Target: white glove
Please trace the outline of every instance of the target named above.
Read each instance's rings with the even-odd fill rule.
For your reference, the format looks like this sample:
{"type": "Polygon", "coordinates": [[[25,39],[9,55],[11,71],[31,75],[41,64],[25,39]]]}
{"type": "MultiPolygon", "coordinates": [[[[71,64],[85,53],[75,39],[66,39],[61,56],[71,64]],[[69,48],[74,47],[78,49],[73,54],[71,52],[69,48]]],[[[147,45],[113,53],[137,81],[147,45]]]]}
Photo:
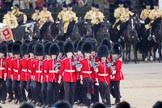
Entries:
{"type": "Polygon", "coordinates": [[[112,75],[116,74],[116,70],[113,70],[112,73],[112,75]]]}

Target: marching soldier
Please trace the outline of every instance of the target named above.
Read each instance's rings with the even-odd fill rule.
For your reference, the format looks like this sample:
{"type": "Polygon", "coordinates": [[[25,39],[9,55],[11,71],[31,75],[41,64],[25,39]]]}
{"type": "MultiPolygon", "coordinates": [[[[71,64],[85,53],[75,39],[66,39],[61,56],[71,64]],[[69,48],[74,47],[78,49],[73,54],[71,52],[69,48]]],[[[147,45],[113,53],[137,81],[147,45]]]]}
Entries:
{"type": "Polygon", "coordinates": [[[52,43],[50,42],[48,42],[44,44],[44,50],[45,58],[42,63],[42,73],[41,80],[42,84],[41,91],[41,95],[42,105],[43,103],[42,107],[44,108],[47,104],[47,98],[46,93],[47,95],[47,89],[48,75],[49,71],[48,66],[48,62],[51,58],[50,54],[49,53],[49,49],[52,43]]]}
{"type": "Polygon", "coordinates": [[[92,16],[95,11],[95,3],[92,3],[91,8],[92,9],[87,12],[86,13],[84,17],[85,20],[90,20],[91,21],[92,20],[92,16]]]}
{"type": "Polygon", "coordinates": [[[17,42],[17,41],[13,44],[12,48],[12,52],[14,56],[14,59],[12,61],[12,76],[11,74],[12,82],[12,87],[13,91],[15,94],[15,98],[14,103],[17,104],[18,104],[19,101],[20,103],[20,90],[19,86],[20,76],[21,67],[20,62],[20,44],[21,46],[20,42],[17,42]]]}
{"type": "Polygon", "coordinates": [[[150,21],[149,14],[150,16],[151,11],[151,7],[149,2],[147,2],[146,5],[146,9],[142,10],[141,14],[140,15],[140,20],[141,18],[144,22],[144,24],[148,24],[150,21]]]}
{"type": "Polygon", "coordinates": [[[43,6],[43,9],[40,13],[39,27],[40,28],[47,22],[54,22],[52,15],[50,11],[48,11],[47,7],[49,6],[45,3],[43,6]]]}
{"type": "Polygon", "coordinates": [[[3,41],[0,45],[0,87],[1,85],[0,97],[2,101],[2,102],[0,103],[5,104],[6,96],[6,84],[5,83],[6,79],[6,75],[7,75],[5,71],[6,60],[5,57],[7,53],[7,43],[3,41]]]}
{"type": "Polygon", "coordinates": [[[92,94],[92,89],[93,77],[94,71],[98,71],[97,70],[93,70],[92,66],[91,65],[92,63],[90,59],[92,50],[92,46],[90,42],[88,41],[86,42],[82,45],[82,52],[84,55],[84,60],[83,58],[80,62],[82,66],[80,70],[80,82],[83,87],[83,95],[82,93],[83,104],[87,106],[90,106],[91,102],[92,94]]]}
{"type": "Polygon", "coordinates": [[[21,103],[23,103],[27,102],[26,94],[25,91],[28,79],[28,69],[29,55],[28,51],[29,47],[28,49],[28,44],[27,43],[23,43],[20,48],[21,54],[23,58],[20,60],[20,64],[21,68],[20,73],[20,92],[21,96],[20,94],[21,98],[21,103]]]}
{"type": "Polygon", "coordinates": [[[17,3],[15,6],[13,6],[12,12],[13,16],[14,14],[17,19],[17,21],[19,25],[23,25],[23,24],[27,23],[27,15],[25,13],[21,12],[20,13],[19,6],[17,3]]]}
{"type": "Polygon", "coordinates": [[[7,8],[7,12],[3,17],[3,23],[10,27],[10,28],[14,28],[18,26],[18,23],[16,17],[12,14],[11,10],[12,12],[11,8],[7,8]]]}
{"type": "Polygon", "coordinates": [[[13,99],[12,84],[12,80],[11,76],[12,72],[12,62],[13,58],[12,49],[13,41],[9,41],[7,45],[8,47],[7,55],[6,62],[6,68],[5,66],[6,70],[7,76],[6,84],[7,92],[9,96],[8,98],[8,102],[11,102],[13,99]]]}
{"type": "Polygon", "coordinates": [[[42,70],[42,66],[44,51],[42,43],[38,42],[38,43],[34,45],[34,51],[36,58],[34,61],[33,66],[34,64],[33,74],[34,80],[33,84],[34,96],[34,101],[32,101],[32,105],[33,104],[37,106],[41,106],[41,94],[40,96],[41,92],[41,80],[42,70]]]}
{"type": "Polygon", "coordinates": [[[112,95],[115,99],[115,104],[119,103],[120,101],[121,96],[120,91],[120,80],[123,80],[124,78],[122,71],[121,72],[122,66],[122,61],[120,56],[122,52],[122,50],[121,52],[122,48],[121,45],[117,44],[114,44],[112,52],[112,56],[111,71],[111,93],[112,95]]]}
{"type": "Polygon", "coordinates": [[[108,52],[108,47],[105,45],[103,45],[99,47],[97,55],[100,61],[99,60],[98,72],[96,76],[96,81],[99,86],[99,90],[101,95],[102,101],[107,107],[110,107],[111,106],[110,97],[110,79],[111,73],[110,68],[109,68],[105,65],[107,65],[107,59],[109,51],[108,52]]]}
{"type": "Polygon", "coordinates": [[[48,76],[47,91],[47,106],[49,107],[54,103],[59,100],[59,91],[60,85],[58,83],[59,72],[60,62],[58,58],[59,50],[59,46],[55,43],[51,45],[49,49],[49,54],[51,55],[51,59],[48,62],[48,67],[49,71],[48,76]]]}
{"type": "Polygon", "coordinates": [[[37,21],[41,20],[40,19],[40,16],[39,7],[37,7],[36,6],[35,11],[32,15],[32,20],[37,21]]]}
{"type": "Polygon", "coordinates": [[[60,12],[59,13],[57,17],[59,21],[62,21],[64,28],[64,33],[68,32],[67,31],[67,28],[69,23],[68,22],[68,15],[69,17],[67,9],[67,5],[64,3],[62,6],[62,11],[60,12]]]}
{"type": "Polygon", "coordinates": [[[123,2],[121,0],[118,2],[118,6],[119,6],[116,10],[115,8],[114,14],[115,22],[112,27],[112,28],[116,28],[116,27],[118,24],[120,20],[120,16],[123,14],[124,10],[125,10],[123,6],[124,6],[123,2]]]}
{"type": "Polygon", "coordinates": [[[68,18],[67,29],[66,36],[69,37],[73,31],[73,30],[75,23],[79,22],[78,21],[78,17],[77,17],[75,12],[71,9],[74,9],[72,8],[72,4],[69,4],[68,7],[68,12],[67,10],[68,18]]]}
{"type": "Polygon", "coordinates": [[[147,25],[144,27],[149,28],[150,24],[152,27],[152,33],[155,33],[155,31],[157,27],[157,26],[161,21],[162,15],[162,11],[159,9],[158,2],[154,2],[154,8],[151,12],[149,16],[149,17],[151,20],[151,22],[147,25]]]}
{"type": "Polygon", "coordinates": [[[61,83],[61,79],[63,79],[64,89],[65,93],[65,97],[64,95],[66,101],[68,101],[73,107],[74,101],[75,88],[77,75],[75,66],[73,65],[73,61],[74,61],[72,57],[73,56],[74,48],[73,43],[69,40],[67,40],[64,45],[64,53],[66,54],[66,58],[65,58],[61,61],[61,65],[59,74],[59,78],[58,83],[61,83]]]}

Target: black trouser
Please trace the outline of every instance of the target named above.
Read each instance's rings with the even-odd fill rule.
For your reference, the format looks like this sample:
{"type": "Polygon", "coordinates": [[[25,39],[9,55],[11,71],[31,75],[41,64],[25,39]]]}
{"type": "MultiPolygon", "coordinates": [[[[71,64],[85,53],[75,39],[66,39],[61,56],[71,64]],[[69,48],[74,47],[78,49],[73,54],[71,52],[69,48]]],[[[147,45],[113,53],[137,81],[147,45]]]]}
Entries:
{"type": "Polygon", "coordinates": [[[122,35],[124,30],[126,30],[126,29],[128,25],[128,20],[127,22],[123,22],[119,21],[120,30],[119,31],[117,37],[118,35],[118,38],[122,35]]]}
{"type": "Polygon", "coordinates": [[[13,99],[12,84],[12,80],[11,79],[7,79],[6,82],[6,86],[8,94],[9,94],[9,98],[12,99],[13,99]]]}
{"type": "Polygon", "coordinates": [[[53,82],[48,82],[47,85],[47,104],[53,104],[54,96],[53,98],[54,90],[53,92],[54,84],[53,82]]]}
{"type": "Polygon", "coordinates": [[[54,103],[58,101],[59,99],[59,95],[60,85],[58,83],[54,83],[54,95],[53,93],[54,97],[53,95],[54,99],[54,101],[53,99],[54,103]]]}
{"type": "Polygon", "coordinates": [[[61,82],[60,87],[59,99],[63,100],[65,97],[64,84],[62,83],[61,82]]]}
{"type": "Polygon", "coordinates": [[[97,24],[95,24],[92,26],[92,30],[93,30],[95,37],[97,32],[101,26],[101,23],[97,24]]]}
{"type": "Polygon", "coordinates": [[[27,89],[28,95],[28,99],[31,100],[33,99],[32,93],[32,89],[33,85],[32,87],[32,82],[33,81],[29,80],[27,82],[27,89]]]}
{"type": "Polygon", "coordinates": [[[99,90],[98,86],[95,85],[95,82],[93,85],[94,92],[93,97],[93,103],[99,102],[99,91],[98,88],[99,90]]]}
{"type": "Polygon", "coordinates": [[[3,101],[7,100],[6,99],[6,88],[5,81],[2,79],[0,79],[0,99],[3,101]]]}
{"type": "Polygon", "coordinates": [[[65,100],[68,101],[73,107],[74,101],[75,89],[76,83],[74,82],[64,82],[64,86],[65,96],[65,100]]]}
{"type": "Polygon", "coordinates": [[[91,104],[92,92],[92,79],[90,78],[85,78],[83,81],[83,88],[82,92],[83,90],[83,96],[82,94],[83,98],[82,96],[83,102],[84,104],[88,106],[91,104]]]}
{"type": "Polygon", "coordinates": [[[41,99],[43,104],[47,104],[47,99],[46,101],[47,97],[46,98],[47,90],[47,82],[43,82],[41,88],[41,99]]]}
{"type": "Polygon", "coordinates": [[[67,37],[65,38],[69,38],[69,37],[72,33],[74,28],[75,22],[76,21],[71,21],[68,26],[66,34],[67,37]]]}
{"type": "Polygon", "coordinates": [[[21,96],[20,94],[21,98],[21,101],[27,101],[25,91],[27,83],[26,81],[20,81],[20,92],[21,96]]]}
{"type": "Polygon", "coordinates": [[[75,92],[76,90],[75,95],[75,101],[78,101],[78,99],[81,103],[83,101],[82,98],[82,85],[80,84],[80,80],[77,80],[76,84],[76,88],[75,92]]]}
{"type": "Polygon", "coordinates": [[[41,95],[40,97],[41,89],[41,83],[39,82],[34,81],[33,87],[34,93],[34,100],[37,102],[41,102],[41,95]]]}
{"type": "Polygon", "coordinates": [[[109,85],[104,82],[100,82],[102,83],[99,83],[99,89],[102,100],[103,103],[107,105],[111,105],[110,98],[110,90],[109,85]]]}
{"type": "Polygon", "coordinates": [[[110,88],[112,96],[115,98],[115,103],[119,103],[120,101],[120,95],[121,97],[120,92],[120,81],[111,81],[110,85],[111,83],[111,90],[110,88]]]}
{"type": "Polygon", "coordinates": [[[12,89],[15,94],[15,99],[19,100],[20,102],[20,85],[19,84],[20,82],[16,80],[13,80],[12,83],[12,89]]]}
{"type": "Polygon", "coordinates": [[[152,24],[151,23],[152,27],[152,31],[155,32],[155,30],[156,30],[158,25],[161,21],[161,18],[157,18],[157,20],[156,18],[152,24]]]}

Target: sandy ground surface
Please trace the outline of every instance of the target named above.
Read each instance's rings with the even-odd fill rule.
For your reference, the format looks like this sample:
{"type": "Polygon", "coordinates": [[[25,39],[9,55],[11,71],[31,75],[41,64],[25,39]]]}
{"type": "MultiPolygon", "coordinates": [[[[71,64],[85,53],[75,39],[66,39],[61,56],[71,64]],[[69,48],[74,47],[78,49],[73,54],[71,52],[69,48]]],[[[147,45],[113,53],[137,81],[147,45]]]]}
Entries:
{"type": "MultiPolygon", "coordinates": [[[[156,101],[161,100],[162,102],[162,63],[143,63],[135,64],[131,63],[133,64],[124,64],[122,69],[125,76],[125,80],[121,81],[121,93],[122,97],[121,100],[125,100],[129,102],[131,104],[132,108],[152,108],[153,105],[156,101]]],[[[2,107],[3,108],[18,108],[19,106],[20,105],[15,105],[12,103],[7,103],[3,105],[0,104],[2,107]]],[[[84,107],[80,107],[76,105],[75,104],[74,108],[86,108],[84,107]]],[[[111,99],[112,103],[114,103],[114,99],[112,97],[111,99]]],[[[114,107],[115,106],[111,107],[114,108],[114,107]]]]}

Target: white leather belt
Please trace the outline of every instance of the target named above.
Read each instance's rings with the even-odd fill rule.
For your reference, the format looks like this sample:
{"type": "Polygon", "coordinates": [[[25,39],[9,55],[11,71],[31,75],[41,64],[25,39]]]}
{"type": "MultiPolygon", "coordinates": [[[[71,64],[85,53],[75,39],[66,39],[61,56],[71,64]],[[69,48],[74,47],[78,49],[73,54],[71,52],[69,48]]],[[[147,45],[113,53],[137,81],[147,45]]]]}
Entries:
{"type": "Polygon", "coordinates": [[[9,71],[11,71],[11,68],[8,68],[9,71]]]}
{"type": "Polygon", "coordinates": [[[31,70],[29,70],[27,71],[31,73],[31,70]]]}
{"type": "Polygon", "coordinates": [[[27,69],[22,69],[22,72],[27,72],[27,69]]]}
{"type": "Polygon", "coordinates": [[[75,70],[69,70],[65,69],[65,72],[75,72],[75,70]]]}
{"type": "Polygon", "coordinates": [[[91,71],[83,71],[83,73],[87,74],[91,74],[93,72],[91,71]]]}
{"type": "Polygon", "coordinates": [[[40,70],[36,70],[36,73],[42,73],[42,71],[40,70]]]}
{"type": "Polygon", "coordinates": [[[98,76],[108,76],[108,74],[98,74],[98,76]]]}
{"type": "Polygon", "coordinates": [[[0,70],[5,70],[5,68],[4,67],[0,67],[0,70]]]}
{"type": "Polygon", "coordinates": [[[14,69],[13,70],[14,72],[18,72],[18,70],[14,69]]]}
{"type": "Polygon", "coordinates": [[[54,70],[49,70],[49,73],[58,73],[54,70]]]}

